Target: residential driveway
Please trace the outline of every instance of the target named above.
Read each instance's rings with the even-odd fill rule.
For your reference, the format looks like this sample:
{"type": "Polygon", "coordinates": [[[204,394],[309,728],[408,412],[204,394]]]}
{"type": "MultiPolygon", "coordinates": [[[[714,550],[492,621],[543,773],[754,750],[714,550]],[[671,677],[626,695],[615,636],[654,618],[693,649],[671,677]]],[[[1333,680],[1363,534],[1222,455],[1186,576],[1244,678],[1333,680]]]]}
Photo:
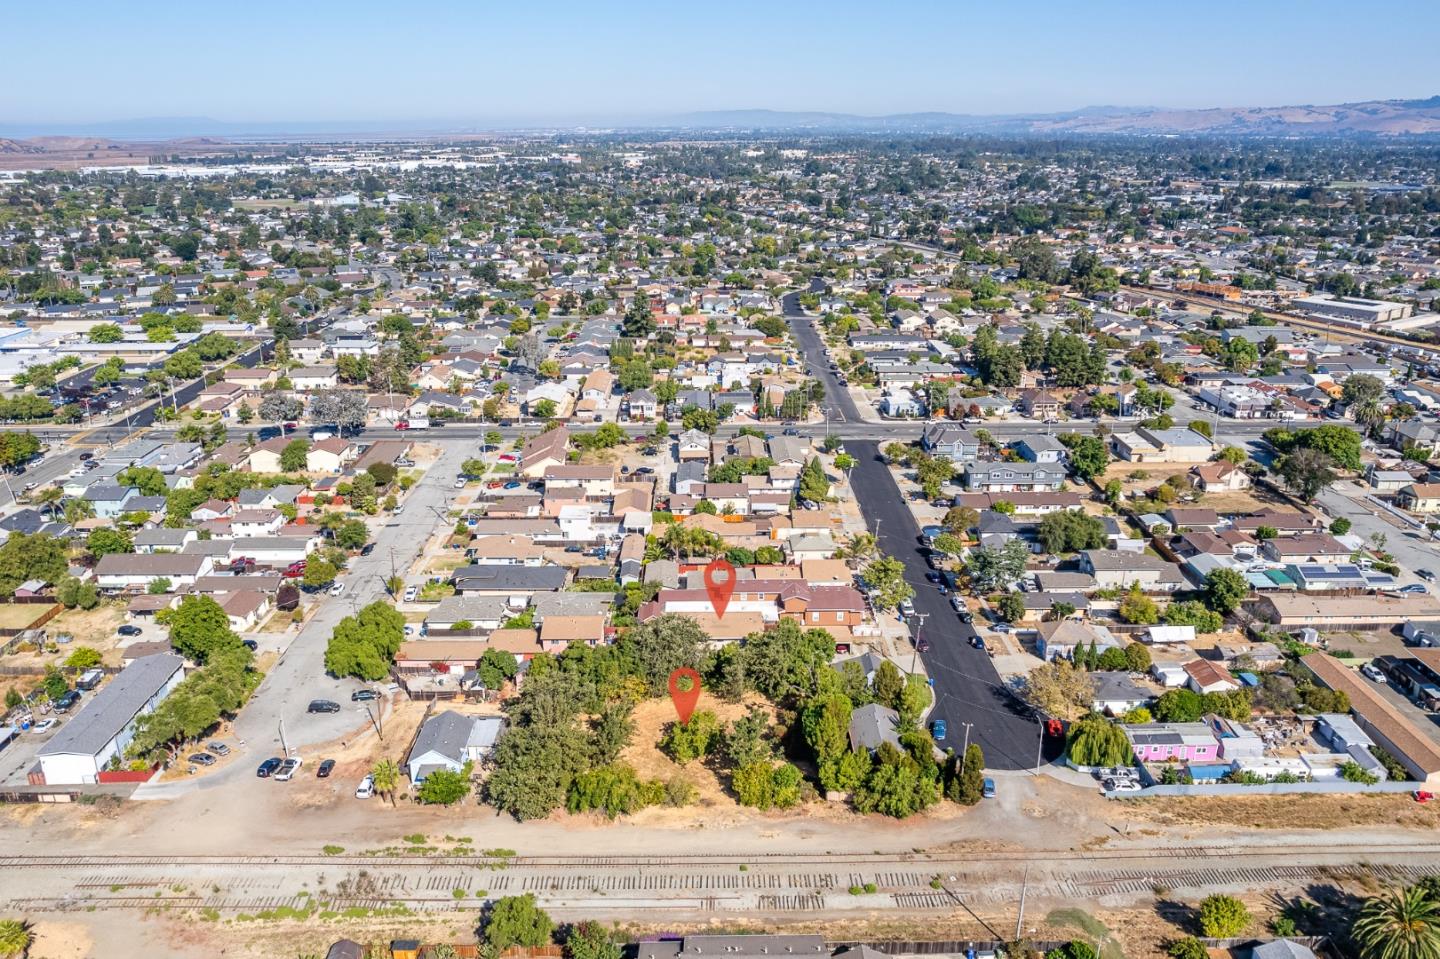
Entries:
{"type": "MultiPolygon", "coordinates": [[[[880,460],[876,441],[850,441],[846,446],[858,461],[850,482],[872,532],[880,523],[879,546],[882,552],[900,559],[906,566],[906,578],[915,591],[914,605],[918,616],[925,617],[920,635],[930,642],[930,651],[920,655],[933,682],[937,700],[929,719],[945,718],[949,732],[944,746],[960,751],[965,743],[965,723],[971,723],[970,740],[981,745],[988,768],[1008,770],[1034,769],[1041,744],[1040,725],[1005,687],[989,655],[969,645],[975,629],[962,623],[947,601],[924,577],[928,569],[919,551],[918,528],[887,467],[880,460]]],[[[1057,757],[1062,743],[1056,738],[1046,741],[1043,762],[1057,757]]]]}

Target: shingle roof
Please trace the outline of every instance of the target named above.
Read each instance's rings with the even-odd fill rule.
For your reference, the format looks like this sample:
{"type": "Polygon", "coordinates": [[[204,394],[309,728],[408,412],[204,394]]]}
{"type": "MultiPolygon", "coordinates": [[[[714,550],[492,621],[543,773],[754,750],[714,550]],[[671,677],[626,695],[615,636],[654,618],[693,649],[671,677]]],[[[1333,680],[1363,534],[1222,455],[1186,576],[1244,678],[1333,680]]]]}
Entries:
{"type": "Polygon", "coordinates": [[[183,658],[172,654],[160,654],[137,659],[106,685],[38,752],[40,756],[68,754],[96,755],[131,722],[145,705],[184,665],[183,658]]]}

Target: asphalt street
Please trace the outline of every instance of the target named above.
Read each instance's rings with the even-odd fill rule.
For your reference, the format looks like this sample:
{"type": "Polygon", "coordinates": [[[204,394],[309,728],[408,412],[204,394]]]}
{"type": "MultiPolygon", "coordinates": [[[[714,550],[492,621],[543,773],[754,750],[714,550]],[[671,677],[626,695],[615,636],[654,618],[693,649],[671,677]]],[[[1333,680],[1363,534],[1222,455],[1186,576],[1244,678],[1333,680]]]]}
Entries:
{"type": "MultiPolygon", "coordinates": [[[[829,361],[824,352],[825,346],[814,325],[812,318],[805,314],[799,303],[799,292],[792,292],[782,298],[783,312],[803,353],[808,374],[823,384],[826,394],[821,408],[828,413],[828,424],[834,432],[844,432],[848,437],[859,424],[863,428],[863,420],[847,388],[841,385],[829,367],[829,361]]],[[[817,292],[817,281],[811,284],[811,292],[817,292]]]]}
{"type": "Polygon", "coordinates": [[[243,743],[241,761],[194,779],[149,785],[139,791],[139,798],[162,798],[177,793],[212,788],[238,778],[253,777],[255,766],[269,756],[302,755],[310,764],[321,758],[307,748],[341,738],[369,722],[366,704],[351,702],[351,693],[367,684],[351,679],[334,679],[324,672],[324,650],[337,622],[377,599],[391,601],[384,584],[394,571],[403,575],[436,528],[437,518],[448,511],[450,488],[464,459],[476,452],[467,444],[447,444],[440,458],[408,494],[398,516],[384,517],[372,540],[376,545],[370,556],[353,556],[350,567],[336,579],[347,587],[342,598],[321,598],[318,610],[293,639],[235,722],[227,741],[243,743]],[[306,713],[309,702],[324,698],[341,704],[339,713],[306,713]]]}
{"type": "MultiPolygon", "coordinates": [[[[880,458],[877,442],[847,443],[847,449],[858,461],[849,481],[871,530],[876,533],[880,551],[904,562],[906,578],[915,592],[911,631],[931,644],[928,652],[918,654],[934,682],[936,705],[929,718],[946,720],[948,738],[940,745],[962,751],[968,722],[970,741],[981,744],[987,767],[1006,770],[1034,769],[1041,740],[1040,720],[1031,717],[1030,710],[1006,689],[987,653],[970,645],[975,629],[960,622],[957,614],[924,575],[929,571],[920,550],[919,529],[890,472],[880,458]]],[[[1044,762],[1059,756],[1060,739],[1046,739],[1044,762]]]]}

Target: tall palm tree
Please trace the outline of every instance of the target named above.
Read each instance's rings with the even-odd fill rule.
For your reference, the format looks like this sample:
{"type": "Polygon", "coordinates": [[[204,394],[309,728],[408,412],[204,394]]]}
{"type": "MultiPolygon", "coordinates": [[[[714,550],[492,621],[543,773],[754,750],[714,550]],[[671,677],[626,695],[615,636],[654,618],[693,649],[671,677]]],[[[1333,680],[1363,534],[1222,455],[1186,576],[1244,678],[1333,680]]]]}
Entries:
{"type": "Polygon", "coordinates": [[[396,792],[399,786],[400,772],[398,765],[392,759],[382,759],[375,764],[371,772],[374,788],[379,792],[388,795],[392,803],[392,807],[396,805],[396,792]]]}
{"type": "Polygon", "coordinates": [[[29,924],[22,920],[8,919],[0,921],[0,957],[7,959],[24,956],[33,943],[34,939],[34,934],[29,924]]]}
{"type": "Polygon", "coordinates": [[[1416,885],[1402,889],[1395,889],[1366,901],[1351,929],[1351,935],[1358,946],[1363,959],[1440,959],[1440,903],[1427,897],[1424,891],[1416,885]]]}

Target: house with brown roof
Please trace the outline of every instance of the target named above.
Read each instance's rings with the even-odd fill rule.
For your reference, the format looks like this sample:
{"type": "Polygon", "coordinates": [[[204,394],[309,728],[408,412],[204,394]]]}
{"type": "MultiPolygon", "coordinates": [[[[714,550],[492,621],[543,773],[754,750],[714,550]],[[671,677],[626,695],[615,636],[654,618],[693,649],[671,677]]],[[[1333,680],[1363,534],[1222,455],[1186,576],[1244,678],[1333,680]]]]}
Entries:
{"type": "Polygon", "coordinates": [[[336,437],[332,437],[312,444],[306,454],[306,469],[311,472],[339,473],[355,459],[359,452],[352,442],[336,437]]]}
{"type": "Polygon", "coordinates": [[[1330,534],[1321,532],[1312,532],[1267,540],[1260,545],[1261,553],[1270,561],[1286,563],[1341,563],[1349,561],[1352,552],[1330,534]]]}
{"type": "Polygon", "coordinates": [[[1280,510],[1269,506],[1261,510],[1247,516],[1237,518],[1232,521],[1232,528],[1252,535],[1259,529],[1267,527],[1273,529],[1280,535],[1294,535],[1313,531],[1323,528],[1324,523],[1312,515],[1292,510],[1280,510]]]}
{"type": "Polygon", "coordinates": [[[1411,512],[1426,514],[1440,512],[1440,483],[1411,483],[1399,490],[1395,497],[1396,505],[1411,512]]]}
{"type": "Polygon", "coordinates": [[[1222,663],[1198,659],[1185,664],[1183,669],[1187,677],[1187,686],[1195,692],[1201,694],[1232,691],[1239,688],[1240,684],[1222,663]]]}
{"type": "Polygon", "coordinates": [[[1030,389],[1021,392],[1017,404],[1021,412],[1032,418],[1044,418],[1055,417],[1059,415],[1061,404],[1057,398],[1044,390],[1030,389]]]}
{"type": "Polygon", "coordinates": [[[490,564],[540,566],[544,563],[545,550],[529,537],[520,535],[493,535],[479,537],[469,542],[468,549],[473,551],[473,562],[480,564],[490,564]]]}
{"type": "Polygon", "coordinates": [[[545,616],[540,627],[539,640],[542,650],[549,652],[561,652],[570,645],[579,643],[589,646],[597,646],[604,642],[606,617],[602,615],[552,615],[545,616]]]}
{"type": "Polygon", "coordinates": [[[567,452],[569,437],[568,430],[562,426],[543,433],[527,442],[522,449],[518,471],[520,475],[533,479],[542,477],[548,468],[565,464],[567,460],[567,452]]]}
{"type": "Polygon", "coordinates": [[[1275,625],[1293,628],[1310,627],[1321,629],[1387,629],[1411,621],[1440,620],[1440,601],[1431,595],[1381,596],[1315,596],[1302,593],[1266,593],[1259,597],[1256,611],[1260,618],[1275,625]]]}
{"type": "Polygon", "coordinates": [[[1433,785],[1440,782],[1440,748],[1409,719],[1376,690],[1375,685],[1360,677],[1357,672],[1327,654],[1317,652],[1303,657],[1301,663],[1309,669],[1319,683],[1330,689],[1343,692],[1347,695],[1356,723],[1379,745],[1396,758],[1417,782],[1433,785]]]}
{"type": "Polygon", "coordinates": [[[247,459],[247,464],[250,471],[257,473],[282,473],[281,460],[283,450],[294,440],[294,436],[279,436],[259,443],[252,447],[247,459]]]}
{"type": "Polygon", "coordinates": [[[1253,485],[1249,474],[1236,465],[1223,460],[1193,466],[1188,474],[1193,487],[1203,492],[1230,492],[1248,489],[1253,485]]]}

